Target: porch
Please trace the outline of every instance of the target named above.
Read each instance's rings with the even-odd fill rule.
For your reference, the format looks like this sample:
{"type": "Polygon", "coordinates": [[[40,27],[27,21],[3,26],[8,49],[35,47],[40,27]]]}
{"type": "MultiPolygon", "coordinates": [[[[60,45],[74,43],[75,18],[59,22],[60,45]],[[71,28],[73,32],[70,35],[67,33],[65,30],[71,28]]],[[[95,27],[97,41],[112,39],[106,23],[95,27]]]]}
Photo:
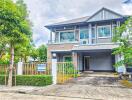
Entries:
{"type": "Polygon", "coordinates": [[[68,62],[73,61],[75,68],[76,66],[78,70],[82,72],[83,71],[105,71],[103,72],[110,71],[108,72],[113,71],[114,71],[114,67],[113,66],[115,62],[115,57],[116,56],[112,55],[112,50],[108,50],[110,49],[106,50],[90,50],[76,51],[62,52],[58,52],[56,53],[57,57],[57,61],[60,62],[68,62]]]}

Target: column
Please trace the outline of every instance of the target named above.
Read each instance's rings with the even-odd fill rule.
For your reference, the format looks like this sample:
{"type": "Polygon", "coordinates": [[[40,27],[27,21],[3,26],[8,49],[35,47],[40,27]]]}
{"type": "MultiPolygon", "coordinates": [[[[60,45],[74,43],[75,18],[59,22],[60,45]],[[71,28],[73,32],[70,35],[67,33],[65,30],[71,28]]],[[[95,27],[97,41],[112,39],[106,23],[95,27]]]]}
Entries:
{"type": "Polygon", "coordinates": [[[77,60],[78,56],[77,58],[77,52],[72,52],[72,57],[74,66],[77,70],[78,66],[78,58],[77,60]]]}
{"type": "Polygon", "coordinates": [[[53,53],[52,56],[53,56],[52,59],[52,78],[53,84],[57,84],[57,58],[55,53],[53,53]]]}
{"type": "Polygon", "coordinates": [[[120,21],[117,21],[117,27],[120,27],[120,21]]]}
{"type": "Polygon", "coordinates": [[[50,43],[52,43],[52,29],[50,32],[50,43]]]}
{"type": "Polygon", "coordinates": [[[92,26],[93,25],[89,24],[89,43],[91,46],[92,42],[92,26]]]}

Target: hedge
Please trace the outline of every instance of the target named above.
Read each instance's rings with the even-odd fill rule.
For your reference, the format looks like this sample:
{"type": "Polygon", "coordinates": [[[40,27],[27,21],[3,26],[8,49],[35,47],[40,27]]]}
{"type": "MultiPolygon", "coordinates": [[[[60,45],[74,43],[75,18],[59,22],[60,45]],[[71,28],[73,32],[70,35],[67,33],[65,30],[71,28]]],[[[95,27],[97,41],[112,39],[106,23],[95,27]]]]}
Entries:
{"type": "MultiPolygon", "coordinates": [[[[52,83],[52,76],[48,75],[17,75],[16,77],[16,85],[29,86],[42,86],[51,85],[52,83]]],[[[0,75],[0,84],[3,85],[5,84],[5,76],[4,75],[0,75]]],[[[14,80],[14,76],[13,78],[13,82],[15,82],[14,80]]]]}

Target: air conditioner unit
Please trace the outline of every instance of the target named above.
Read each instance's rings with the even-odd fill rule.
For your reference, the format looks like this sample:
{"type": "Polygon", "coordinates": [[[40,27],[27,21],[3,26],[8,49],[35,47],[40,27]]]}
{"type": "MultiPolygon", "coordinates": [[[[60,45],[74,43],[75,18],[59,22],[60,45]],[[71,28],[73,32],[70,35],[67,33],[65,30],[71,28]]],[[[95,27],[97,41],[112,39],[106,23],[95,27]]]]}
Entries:
{"type": "Polygon", "coordinates": [[[80,44],[83,45],[89,44],[88,43],[88,39],[82,39],[81,41],[80,39],[80,44]]]}

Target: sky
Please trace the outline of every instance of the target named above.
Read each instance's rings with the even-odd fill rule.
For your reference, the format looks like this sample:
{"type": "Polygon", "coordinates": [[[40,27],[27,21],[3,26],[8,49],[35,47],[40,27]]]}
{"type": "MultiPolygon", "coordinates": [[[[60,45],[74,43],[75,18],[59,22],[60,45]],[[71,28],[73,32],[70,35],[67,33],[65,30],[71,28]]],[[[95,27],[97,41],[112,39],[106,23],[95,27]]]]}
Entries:
{"type": "Polygon", "coordinates": [[[132,4],[125,4],[122,2],[126,0],[24,0],[24,1],[27,5],[29,12],[29,17],[32,23],[33,23],[33,28],[32,26],[33,32],[33,38],[34,42],[37,47],[43,44],[47,44],[47,43],[49,39],[49,35],[50,31],[43,26],[50,24],[67,20],[77,18],[86,16],[90,16],[103,7],[105,7],[112,10],[117,12],[123,15],[132,15],[132,4]]]}

